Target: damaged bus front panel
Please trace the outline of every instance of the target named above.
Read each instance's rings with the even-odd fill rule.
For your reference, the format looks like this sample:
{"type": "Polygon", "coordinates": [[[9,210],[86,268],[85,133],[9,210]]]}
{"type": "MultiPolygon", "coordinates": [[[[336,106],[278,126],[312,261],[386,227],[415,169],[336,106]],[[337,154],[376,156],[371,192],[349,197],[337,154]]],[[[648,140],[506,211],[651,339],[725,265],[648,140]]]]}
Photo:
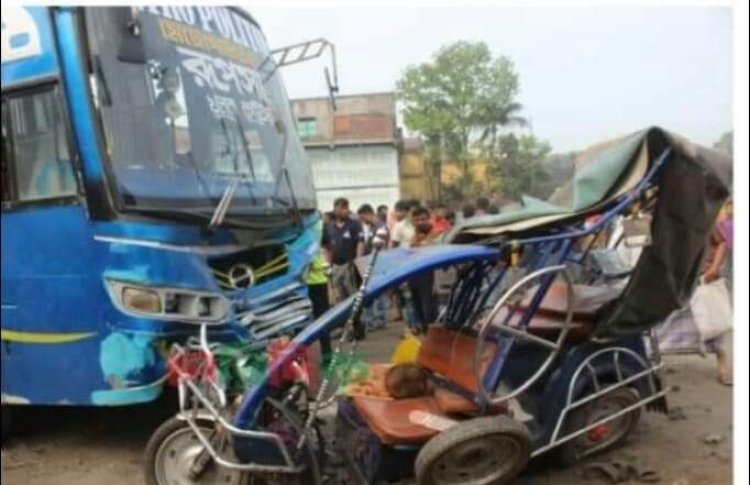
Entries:
{"type": "Polygon", "coordinates": [[[160,394],[166,375],[165,357],[170,342],[196,335],[198,322],[209,322],[216,338],[257,342],[303,327],[311,318],[303,272],[318,250],[317,221],[311,173],[297,134],[283,83],[258,24],[244,11],[216,7],[93,8],[2,8],[2,404],[71,404],[122,405],[150,401],[160,394]]]}

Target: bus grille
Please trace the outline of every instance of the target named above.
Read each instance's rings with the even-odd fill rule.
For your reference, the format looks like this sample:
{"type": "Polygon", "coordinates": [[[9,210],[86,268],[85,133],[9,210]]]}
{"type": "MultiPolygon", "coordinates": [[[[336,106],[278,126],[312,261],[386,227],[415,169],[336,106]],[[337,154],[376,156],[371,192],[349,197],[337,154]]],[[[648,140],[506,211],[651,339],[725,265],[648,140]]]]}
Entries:
{"type": "Polygon", "coordinates": [[[312,304],[307,296],[305,286],[297,281],[285,286],[247,301],[247,304],[237,309],[237,316],[240,323],[248,329],[254,341],[264,341],[294,331],[310,321],[312,314],[312,304]]]}
{"type": "Polygon", "coordinates": [[[226,291],[241,290],[264,282],[286,273],[289,267],[289,259],[286,249],[281,245],[275,245],[250,250],[227,256],[216,258],[209,260],[213,275],[219,287],[226,291]]]}

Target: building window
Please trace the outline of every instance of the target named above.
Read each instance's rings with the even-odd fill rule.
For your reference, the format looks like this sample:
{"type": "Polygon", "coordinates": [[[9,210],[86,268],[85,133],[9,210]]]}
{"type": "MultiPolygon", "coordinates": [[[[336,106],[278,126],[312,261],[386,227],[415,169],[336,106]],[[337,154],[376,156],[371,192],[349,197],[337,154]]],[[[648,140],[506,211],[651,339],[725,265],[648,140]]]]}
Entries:
{"type": "Polygon", "coordinates": [[[311,138],[317,136],[317,127],[315,118],[300,118],[298,121],[298,128],[300,137],[304,139],[311,138]]]}

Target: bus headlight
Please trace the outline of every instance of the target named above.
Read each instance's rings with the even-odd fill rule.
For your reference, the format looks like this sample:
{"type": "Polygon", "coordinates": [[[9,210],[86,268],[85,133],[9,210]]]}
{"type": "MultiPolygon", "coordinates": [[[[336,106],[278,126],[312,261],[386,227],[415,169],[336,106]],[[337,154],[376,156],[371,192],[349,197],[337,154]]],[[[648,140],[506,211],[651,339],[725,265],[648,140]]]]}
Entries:
{"type": "Polygon", "coordinates": [[[174,288],[148,287],[127,282],[106,279],[107,289],[116,307],[128,315],[191,323],[200,323],[219,324],[223,322],[228,314],[230,305],[225,297],[214,293],[174,288]]]}
{"type": "Polygon", "coordinates": [[[158,292],[141,288],[128,287],[124,287],[122,291],[122,303],[125,308],[133,311],[158,314],[162,312],[162,307],[158,292]]]}

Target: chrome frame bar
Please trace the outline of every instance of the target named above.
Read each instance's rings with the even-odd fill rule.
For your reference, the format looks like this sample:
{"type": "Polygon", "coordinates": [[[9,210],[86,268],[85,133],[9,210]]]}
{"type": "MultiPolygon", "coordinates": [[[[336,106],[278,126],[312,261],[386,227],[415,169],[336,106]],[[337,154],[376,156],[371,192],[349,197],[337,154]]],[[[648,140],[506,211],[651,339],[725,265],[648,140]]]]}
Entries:
{"type": "MultiPolygon", "coordinates": [[[[564,437],[551,442],[543,447],[536,449],[531,453],[531,457],[535,457],[573,439],[574,439],[596,427],[609,422],[637,409],[641,408],[651,402],[663,397],[670,392],[671,389],[666,389],[660,392],[642,400],[635,404],[621,410],[616,413],[583,428],[564,437]]],[[[605,393],[610,391],[606,389],[605,393]]]]}
{"type": "Polygon", "coordinates": [[[577,368],[569,384],[565,407],[561,412],[552,435],[548,444],[533,451],[531,457],[536,456],[580,436],[590,430],[620,417],[667,395],[673,388],[667,387],[657,392],[653,376],[658,374],[660,370],[664,367],[664,363],[660,361],[650,366],[641,356],[629,349],[622,347],[614,347],[600,350],[587,357],[577,368]],[[583,428],[558,438],[563,424],[569,412],[611,392],[643,378],[649,378],[651,394],[647,397],[634,404],[583,428]],[[599,388],[598,379],[592,378],[597,391],[573,402],[573,393],[577,382],[584,370],[595,375],[596,371],[591,361],[611,352],[618,382],[603,389],[599,388]],[[632,358],[643,370],[626,378],[622,379],[622,370],[620,364],[620,355],[625,355],[632,358]]]}
{"type": "Polygon", "coordinates": [[[266,473],[280,473],[291,474],[300,472],[305,468],[302,466],[289,466],[267,465],[261,465],[253,463],[249,463],[245,464],[227,460],[217,453],[210,441],[205,437],[193,419],[189,417],[183,417],[206,451],[210,454],[211,457],[219,466],[234,470],[259,472],[266,473]]]}
{"type": "MultiPolygon", "coordinates": [[[[572,322],[574,290],[572,279],[566,271],[565,265],[556,265],[540,269],[527,275],[514,284],[503,294],[485,319],[477,335],[477,348],[474,354],[473,366],[479,394],[485,402],[496,405],[509,401],[524,392],[531,386],[547,371],[562,347],[572,322]],[[492,398],[484,386],[480,363],[481,357],[484,352],[484,343],[487,331],[495,317],[505,306],[512,295],[530,282],[551,273],[562,273],[567,287],[567,307],[565,319],[556,342],[551,342],[518,329],[512,328],[505,324],[497,326],[498,332],[510,334],[519,339],[529,341],[546,348],[551,351],[547,358],[532,376],[514,390],[503,396],[492,398]],[[544,340],[544,344],[540,344],[539,340],[544,340]]],[[[526,312],[532,311],[531,307],[527,308],[526,312]]],[[[539,308],[533,310],[535,313],[539,308]]]]}
{"type": "Polygon", "coordinates": [[[278,434],[260,431],[246,430],[237,428],[227,421],[216,408],[210,400],[205,397],[199,387],[191,380],[181,376],[179,380],[180,393],[181,397],[186,396],[188,389],[198,400],[204,409],[196,408],[191,410],[184,408],[184,401],[180,402],[181,407],[178,418],[186,421],[213,459],[221,466],[236,470],[263,472],[286,473],[299,473],[304,467],[294,464],[286,445],[278,434]],[[196,423],[196,418],[210,419],[219,424],[233,435],[264,440],[276,445],[287,465],[283,466],[275,465],[262,465],[254,463],[241,463],[227,460],[222,457],[200,431],[196,423]]]}
{"type": "MultiPolygon", "coordinates": [[[[189,374],[178,372],[178,390],[179,410],[177,418],[186,422],[214,461],[220,466],[235,470],[265,473],[298,473],[305,468],[300,465],[295,465],[287,446],[278,434],[269,432],[239,429],[225,419],[210,398],[205,395],[203,391],[189,374]],[[222,456],[202,433],[196,422],[199,419],[209,420],[219,424],[232,435],[249,438],[258,439],[269,442],[277,447],[286,465],[263,465],[255,463],[241,463],[229,460],[222,456]],[[189,407],[189,397],[194,397],[192,401],[193,407],[189,407]]],[[[202,326],[198,343],[192,345],[191,349],[197,349],[208,355],[213,355],[208,339],[206,326],[202,326]]],[[[227,403],[226,394],[216,382],[209,382],[209,389],[216,393],[216,400],[221,408],[226,407],[227,403]]],[[[184,353],[186,349],[174,343],[173,348],[180,353],[184,353]]]]}

